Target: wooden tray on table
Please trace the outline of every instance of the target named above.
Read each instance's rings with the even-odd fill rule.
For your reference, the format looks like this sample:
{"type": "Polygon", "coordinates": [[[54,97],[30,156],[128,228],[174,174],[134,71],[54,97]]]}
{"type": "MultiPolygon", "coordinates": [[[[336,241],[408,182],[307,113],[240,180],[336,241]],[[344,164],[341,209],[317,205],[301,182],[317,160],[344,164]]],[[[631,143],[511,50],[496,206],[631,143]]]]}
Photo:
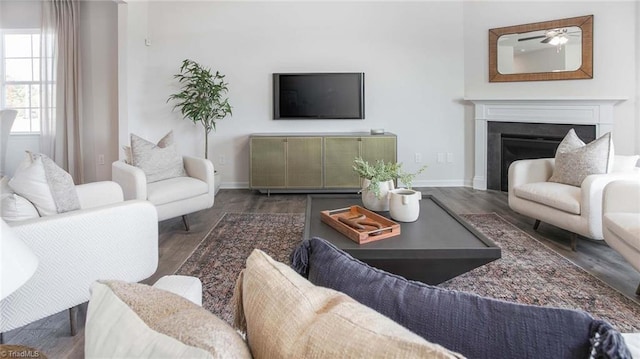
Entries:
{"type": "Polygon", "coordinates": [[[357,205],[348,207],[339,209],[321,211],[321,220],[352,240],[357,243],[360,244],[376,241],[399,235],[402,232],[399,224],[387,218],[357,205]]]}

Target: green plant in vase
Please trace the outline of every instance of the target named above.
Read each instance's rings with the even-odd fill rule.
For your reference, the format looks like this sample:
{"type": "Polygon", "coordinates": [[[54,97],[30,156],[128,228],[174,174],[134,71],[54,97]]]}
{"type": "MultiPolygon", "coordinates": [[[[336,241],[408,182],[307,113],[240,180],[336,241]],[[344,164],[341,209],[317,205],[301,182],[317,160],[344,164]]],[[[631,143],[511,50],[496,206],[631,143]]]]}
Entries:
{"type": "Polygon", "coordinates": [[[405,185],[407,189],[412,189],[412,185],[414,178],[425,170],[428,166],[424,165],[417,171],[413,173],[405,172],[400,168],[399,171],[398,176],[397,178],[405,185]]]}
{"type": "Polygon", "coordinates": [[[388,194],[394,190],[394,179],[400,179],[410,189],[414,178],[424,170],[427,166],[424,166],[414,173],[402,171],[402,163],[386,162],[379,160],[372,164],[359,157],[354,160],[353,169],[363,180],[363,187],[361,190],[363,203],[366,208],[376,211],[385,211],[389,210],[389,199],[388,194]]]}
{"type": "Polygon", "coordinates": [[[382,183],[395,180],[398,176],[401,167],[400,163],[386,162],[382,160],[377,160],[373,165],[366,161],[360,157],[357,157],[354,161],[353,169],[363,179],[368,180],[362,190],[367,190],[372,192],[379,200],[382,196],[380,185],[382,183]]]}

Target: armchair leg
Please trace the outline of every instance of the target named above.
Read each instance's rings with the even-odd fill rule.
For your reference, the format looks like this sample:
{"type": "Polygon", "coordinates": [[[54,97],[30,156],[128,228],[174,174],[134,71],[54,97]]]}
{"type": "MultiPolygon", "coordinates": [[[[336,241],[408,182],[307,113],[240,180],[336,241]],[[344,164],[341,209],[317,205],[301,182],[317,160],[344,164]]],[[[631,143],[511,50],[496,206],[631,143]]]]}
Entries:
{"type": "Polygon", "coordinates": [[[70,332],[71,336],[75,336],[77,333],[77,322],[78,306],[75,306],[69,309],[70,328],[70,332]]]}
{"type": "MultiPolygon", "coordinates": [[[[640,283],[637,288],[635,293],[636,295],[640,296],[640,283]]],[[[0,334],[1,336],[1,332],[0,334]]]]}
{"type": "Polygon", "coordinates": [[[537,231],[538,228],[541,222],[539,221],[541,220],[536,220],[533,226],[533,229],[537,231]]]}
{"type": "Polygon", "coordinates": [[[575,233],[571,233],[570,242],[570,244],[571,250],[575,252],[577,249],[577,234],[575,233]]]}
{"type": "Polygon", "coordinates": [[[3,332],[2,334],[0,331],[0,345],[4,344],[3,332]]]}
{"type": "Polygon", "coordinates": [[[188,220],[187,215],[183,215],[182,218],[186,231],[189,231],[190,229],[188,220]]]}

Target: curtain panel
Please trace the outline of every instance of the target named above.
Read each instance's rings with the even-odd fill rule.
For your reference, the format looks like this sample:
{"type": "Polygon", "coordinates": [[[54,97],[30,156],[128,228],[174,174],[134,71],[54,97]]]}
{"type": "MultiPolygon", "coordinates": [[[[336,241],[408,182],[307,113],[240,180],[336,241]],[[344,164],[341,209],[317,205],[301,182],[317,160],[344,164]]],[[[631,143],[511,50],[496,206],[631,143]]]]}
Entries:
{"type": "Polygon", "coordinates": [[[80,1],[76,0],[43,0],[41,46],[41,77],[44,81],[41,90],[41,97],[43,112],[41,119],[41,151],[52,159],[60,166],[71,174],[76,184],[83,183],[82,154],[81,135],[82,131],[81,106],[80,40],[79,35],[80,1]]]}

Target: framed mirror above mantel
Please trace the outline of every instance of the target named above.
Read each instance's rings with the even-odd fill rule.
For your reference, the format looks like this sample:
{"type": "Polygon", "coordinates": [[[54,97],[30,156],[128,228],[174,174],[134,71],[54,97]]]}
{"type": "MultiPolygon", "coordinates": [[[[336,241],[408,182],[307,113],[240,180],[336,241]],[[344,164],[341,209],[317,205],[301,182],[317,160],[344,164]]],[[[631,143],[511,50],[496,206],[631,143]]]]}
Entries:
{"type": "Polygon", "coordinates": [[[593,79],[593,15],[577,17],[491,29],[489,29],[489,82],[537,81],[579,79],[593,79]]]}

